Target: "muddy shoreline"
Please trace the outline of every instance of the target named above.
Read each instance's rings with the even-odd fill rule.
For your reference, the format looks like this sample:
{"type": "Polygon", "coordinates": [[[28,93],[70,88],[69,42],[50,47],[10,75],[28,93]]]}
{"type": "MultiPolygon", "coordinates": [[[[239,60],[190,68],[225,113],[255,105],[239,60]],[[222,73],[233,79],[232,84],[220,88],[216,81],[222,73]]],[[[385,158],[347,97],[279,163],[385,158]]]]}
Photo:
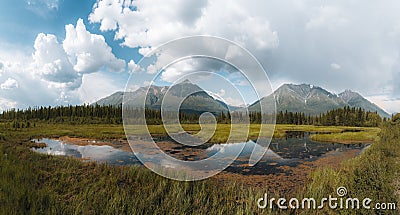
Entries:
{"type": "MultiPolygon", "coordinates": [[[[287,166],[283,166],[277,167],[282,170],[282,172],[273,174],[257,175],[249,175],[224,171],[213,177],[222,182],[228,182],[232,180],[242,183],[247,186],[265,190],[271,193],[288,194],[296,193],[299,189],[303,189],[305,184],[309,181],[309,174],[319,168],[325,168],[329,167],[334,168],[339,168],[343,162],[357,156],[360,150],[351,150],[344,152],[339,155],[334,152],[330,152],[315,161],[307,161],[295,167],[287,166]]],[[[242,170],[246,172],[246,169],[242,170]]]]}
{"type": "MultiPolygon", "coordinates": [[[[309,179],[309,174],[318,168],[324,168],[328,167],[339,168],[342,162],[355,157],[360,153],[360,149],[350,149],[352,150],[340,151],[330,151],[314,160],[309,160],[301,161],[297,166],[285,165],[278,165],[272,162],[258,164],[257,171],[264,173],[260,174],[254,171],[253,171],[251,167],[245,164],[236,165],[236,167],[229,167],[220,173],[212,177],[215,180],[222,183],[232,182],[232,180],[247,186],[255,188],[264,189],[269,192],[276,193],[293,193],[300,189],[302,189],[309,179]],[[262,165],[276,165],[276,171],[272,172],[268,172],[267,167],[262,165]]],[[[56,139],[67,144],[72,144],[82,146],[94,145],[95,146],[102,146],[106,145],[127,152],[133,152],[127,141],[122,139],[105,141],[106,140],[95,140],[87,138],[79,138],[63,136],[56,139]]],[[[177,147],[177,144],[170,141],[161,141],[156,143],[160,148],[168,154],[172,155],[177,158],[183,160],[196,160],[205,158],[207,156],[199,151],[202,151],[187,147],[177,147]]]]}

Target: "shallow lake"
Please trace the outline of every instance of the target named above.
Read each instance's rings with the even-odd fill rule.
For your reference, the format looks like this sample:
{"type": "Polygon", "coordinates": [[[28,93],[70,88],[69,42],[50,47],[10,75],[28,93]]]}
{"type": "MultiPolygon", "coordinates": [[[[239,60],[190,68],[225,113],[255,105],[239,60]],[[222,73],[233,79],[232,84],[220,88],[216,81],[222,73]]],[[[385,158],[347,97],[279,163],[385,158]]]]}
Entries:
{"type": "MultiPolygon", "coordinates": [[[[273,139],[269,145],[261,145],[251,141],[241,143],[219,144],[211,144],[204,146],[196,147],[184,146],[167,139],[158,140],[161,147],[167,154],[181,160],[199,160],[208,158],[219,152],[221,157],[227,157],[235,155],[240,150],[242,150],[234,163],[225,170],[227,172],[238,173],[246,175],[260,175],[280,173],[285,171],[280,167],[284,166],[295,167],[302,163],[315,161],[323,157],[330,156],[335,156],[339,158],[342,153],[351,150],[356,150],[358,154],[368,145],[364,144],[353,144],[323,143],[311,141],[307,132],[287,132],[286,139],[273,139]],[[268,148],[260,161],[255,165],[250,167],[246,165],[253,151],[259,151],[264,149],[268,146],[268,148]]],[[[108,163],[112,165],[126,165],[141,164],[133,152],[108,145],[91,145],[90,142],[86,145],[77,145],[54,139],[43,138],[39,140],[33,140],[37,142],[43,142],[47,144],[46,148],[35,149],[31,149],[37,152],[55,155],[70,156],[81,159],[108,163]]],[[[154,153],[153,160],[157,161],[160,158],[154,153]]]]}
{"type": "Polygon", "coordinates": [[[44,148],[32,149],[34,151],[51,155],[70,156],[77,158],[86,160],[90,160],[100,162],[105,162],[114,165],[125,165],[134,164],[139,162],[133,153],[121,150],[108,145],[87,145],[83,146],[70,143],[66,143],[62,141],[54,139],[44,138],[37,140],[33,140],[36,142],[42,142],[47,144],[47,147],[44,148]]]}

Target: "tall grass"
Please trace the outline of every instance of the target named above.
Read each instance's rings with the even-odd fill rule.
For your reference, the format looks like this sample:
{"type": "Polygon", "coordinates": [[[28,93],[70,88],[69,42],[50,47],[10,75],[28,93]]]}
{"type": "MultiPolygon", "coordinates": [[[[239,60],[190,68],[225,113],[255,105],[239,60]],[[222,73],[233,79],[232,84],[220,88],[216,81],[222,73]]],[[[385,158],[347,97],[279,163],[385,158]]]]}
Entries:
{"type": "MultiPolygon", "coordinates": [[[[398,195],[400,188],[398,185],[400,169],[400,125],[392,125],[388,123],[383,124],[381,133],[379,134],[380,140],[374,144],[359,156],[344,163],[340,168],[336,169],[331,168],[319,169],[314,172],[310,175],[311,182],[302,194],[302,196],[313,197],[319,201],[324,197],[328,197],[328,195],[336,196],[336,189],[342,186],[346,187],[348,191],[346,198],[357,198],[361,200],[365,198],[372,198],[372,206],[376,203],[395,203],[398,209],[399,195],[398,195]]],[[[362,208],[358,210],[348,209],[330,210],[325,207],[325,211],[319,213],[338,214],[399,214],[399,210],[370,210],[362,208]]]]}
{"type": "Polygon", "coordinates": [[[258,211],[255,198],[262,195],[262,191],[243,186],[233,181],[222,184],[212,179],[194,182],[178,182],[161,177],[143,167],[137,166],[126,167],[78,161],[76,159],[39,154],[32,152],[24,146],[25,140],[12,138],[8,138],[6,142],[1,140],[0,147],[0,214],[252,214],[258,211]]]}
{"type": "MultiPolygon", "coordinates": [[[[323,132],[321,133],[331,132],[331,134],[319,134],[311,135],[311,139],[318,141],[338,142],[359,141],[370,141],[378,139],[379,128],[350,127],[342,126],[324,126],[302,125],[268,125],[252,124],[248,126],[239,124],[229,125],[231,124],[217,124],[215,132],[209,140],[212,143],[226,143],[231,134],[230,142],[237,142],[245,141],[249,139],[256,139],[259,137],[270,137],[272,133],[274,138],[286,138],[286,131],[323,132]],[[358,130],[361,132],[350,132],[340,133],[347,130],[358,130]]],[[[126,139],[123,125],[93,124],[83,124],[79,125],[61,124],[36,123],[35,127],[17,129],[7,127],[0,122],[0,140],[4,138],[4,134],[12,135],[16,135],[33,138],[46,137],[58,137],[62,136],[79,137],[98,139],[126,139]]],[[[149,125],[147,128],[152,135],[159,136],[165,136],[167,133],[162,125],[149,125]]],[[[191,133],[196,134],[200,131],[201,127],[197,124],[181,124],[184,130],[191,133]]],[[[128,126],[129,133],[138,135],[143,134],[148,131],[142,126],[128,126]]],[[[212,130],[213,125],[204,125],[206,130],[212,130]]]]}
{"type": "Polygon", "coordinates": [[[361,131],[355,132],[351,132],[320,134],[311,134],[310,137],[311,140],[321,142],[329,142],[348,143],[369,142],[375,142],[379,140],[379,138],[378,134],[380,130],[379,128],[363,128],[359,130],[361,131]]]}
{"type": "MultiPolygon", "coordinates": [[[[143,167],[138,166],[124,167],[88,162],[82,162],[72,158],[52,156],[34,153],[27,148],[30,138],[37,137],[66,136],[85,137],[100,139],[124,138],[122,126],[96,125],[83,125],[75,126],[52,124],[39,124],[35,128],[13,129],[0,129],[0,214],[189,214],[259,214],[263,213],[290,214],[351,214],[355,213],[366,214],[383,213],[398,214],[398,211],[342,210],[297,210],[299,211],[258,209],[256,202],[258,198],[263,196],[265,189],[248,187],[234,180],[221,182],[213,178],[195,182],[178,182],[161,177],[143,167]]],[[[297,197],[313,197],[318,200],[329,195],[335,196],[337,187],[344,186],[349,190],[348,197],[371,198],[375,202],[399,202],[396,194],[399,169],[400,149],[400,125],[383,124],[379,142],[375,143],[360,156],[344,163],[340,168],[318,169],[310,175],[310,181],[303,191],[297,193],[297,197]]],[[[289,130],[320,131],[342,131],[346,127],[324,127],[279,125],[278,132],[289,130]]],[[[186,130],[199,131],[196,125],[184,125],[186,130]]],[[[162,127],[154,126],[152,132],[163,135],[162,127]]],[[[257,135],[257,125],[252,125],[249,130],[257,135]]],[[[227,132],[228,126],[221,125],[220,129],[227,132]]]]}

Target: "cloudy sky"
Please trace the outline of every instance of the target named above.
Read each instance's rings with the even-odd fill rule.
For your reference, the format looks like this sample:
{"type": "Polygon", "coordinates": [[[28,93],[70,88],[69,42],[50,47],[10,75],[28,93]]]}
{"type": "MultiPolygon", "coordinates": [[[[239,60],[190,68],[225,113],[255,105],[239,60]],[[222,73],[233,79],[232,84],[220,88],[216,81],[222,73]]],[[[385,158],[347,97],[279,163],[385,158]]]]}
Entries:
{"type": "MultiPolygon", "coordinates": [[[[400,2],[395,0],[372,1],[350,0],[324,1],[318,0],[290,0],[274,1],[264,0],[244,1],[222,0],[144,0],[128,1],[106,0],[31,0],[11,1],[0,1],[0,88],[0,110],[11,108],[24,108],[28,106],[76,104],[92,102],[124,88],[130,75],[143,56],[166,42],[177,38],[194,35],[210,35],[225,38],[239,44],[250,51],[258,60],[265,69],[274,89],[283,83],[307,83],[320,86],[337,94],[346,89],[350,89],[358,92],[391,113],[400,111],[400,2]]],[[[141,79],[138,73],[153,74],[157,71],[156,62],[147,64],[135,75],[136,87],[144,86],[146,81],[141,79]]],[[[229,92],[214,85],[211,91],[234,104],[241,103],[230,96],[229,92]]],[[[167,84],[172,77],[180,75],[180,70],[171,68],[159,77],[167,84]]]]}

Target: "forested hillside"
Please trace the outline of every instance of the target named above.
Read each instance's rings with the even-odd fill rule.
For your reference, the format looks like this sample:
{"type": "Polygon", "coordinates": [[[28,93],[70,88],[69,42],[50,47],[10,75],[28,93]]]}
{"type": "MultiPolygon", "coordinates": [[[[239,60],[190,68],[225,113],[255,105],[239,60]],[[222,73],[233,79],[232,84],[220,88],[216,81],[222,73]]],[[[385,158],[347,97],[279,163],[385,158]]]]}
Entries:
{"type": "MultiPolygon", "coordinates": [[[[29,108],[25,110],[11,109],[0,114],[0,120],[7,122],[9,126],[17,128],[35,126],[35,122],[44,121],[51,123],[88,124],[122,124],[122,107],[93,105],[81,105],[77,106],[71,106],[43,107],[29,108]]],[[[283,124],[308,125],[343,126],[353,126],[376,127],[383,121],[387,120],[386,118],[382,119],[377,112],[366,111],[360,108],[351,107],[347,107],[327,111],[326,113],[315,116],[307,115],[300,112],[280,112],[276,114],[276,124],[283,124]]],[[[145,113],[147,124],[162,124],[161,114],[161,110],[154,110],[146,109],[143,113],[143,110],[133,108],[124,110],[134,119],[139,118],[145,113]]],[[[235,118],[235,123],[246,123],[246,118],[243,112],[221,112],[216,115],[217,123],[231,123],[231,118],[235,118]]],[[[198,123],[200,114],[196,113],[179,112],[180,123],[198,123]]],[[[257,124],[261,123],[262,115],[258,112],[250,112],[249,117],[250,123],[257,124]]],[[[271,118],[271,116],[264,115],[265,118],[271,118]]]]}

